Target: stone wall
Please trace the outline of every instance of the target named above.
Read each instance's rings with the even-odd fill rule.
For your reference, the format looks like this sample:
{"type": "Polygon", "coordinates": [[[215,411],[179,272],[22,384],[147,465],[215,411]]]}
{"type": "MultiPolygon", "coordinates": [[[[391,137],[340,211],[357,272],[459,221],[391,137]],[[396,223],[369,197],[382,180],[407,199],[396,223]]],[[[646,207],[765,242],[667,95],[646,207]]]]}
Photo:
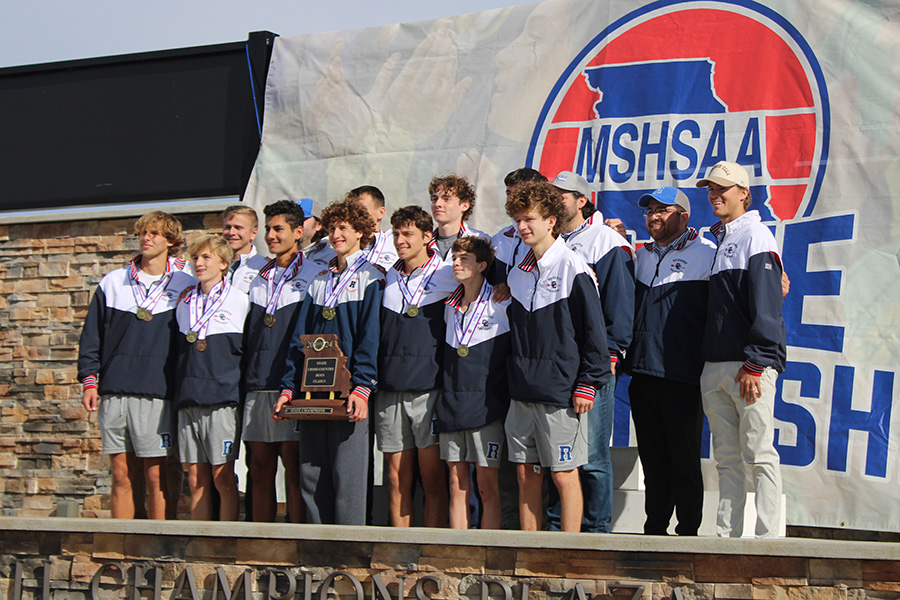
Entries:
{"type": "MultiPolygon", "coordinates": [[[[109,462],[100,452],[101,445],[95,416],[89,416],[81,406],[81,386],[76,380],[77,347],[82,323],[93,291],[102,276],[136,256],[138,245],[132,230],[136,218],[113,219],[0,226],[0,470],[0,514],[7,516],[53,516],[60,499],[77,500],[86,516],[108,516],[109,462]]],[[[203,230],[221,231],[219,213],[178,215],[189,239],[203,230]]]]}
{"type": "Polygon", "coordinates": [[[6,600],[141,600],[229,600],[324,600],[330,596],[346,600],[461,600],[596,600],[604,596],[621,600],[851,600],[900,598],[900,548],[895,544],[800,540],[752,540],[580,534],[337,527],[333,526],[134,522],[86,519],[0,519],[0,595],[6,600]],[[239,580],[245,587],[233,595],[239,580]],[[159,574],[158,593],[152,589],[159,574]]]}

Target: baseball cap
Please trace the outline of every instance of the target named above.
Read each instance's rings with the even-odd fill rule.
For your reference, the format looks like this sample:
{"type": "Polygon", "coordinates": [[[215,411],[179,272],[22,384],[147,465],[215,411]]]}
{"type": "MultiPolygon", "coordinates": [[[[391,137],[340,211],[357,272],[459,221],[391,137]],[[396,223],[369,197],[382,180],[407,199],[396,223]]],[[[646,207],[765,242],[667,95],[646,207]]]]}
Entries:
{"type": "Polygon", "coordinates": [[[743,188],[749,188],[749,177],[747,172],[744,167],[734,162],[720,161],[711,168],[706,178],[697,182],[696,187],[706,187],[710,181],[726,188],[735,185],[743,188]]]}
{"type": "Polygon", "coordinates": [[[683,208],[686,212],[690,213],[690,200],[682,191],[674,187],[661,187],[652,192],[642,195],[639,199],[638,203],[641,208],[645,208],[649,206],[650,201],[655,199],[662,204],[667,205],[677,205],[683,208]]]}
{"type": "Polygon", "coordinates": [[[557,188],[566,192],[574,192],[584,196],[590,197],[591,191],[588,182],[582,176],[570,171],[562,171],[554,179],[552,183],[557,188]]]}
{"type": "Polygon", "coordinates": [[[300,205],[304,212],[305,217],[309,217],[311,216],[321,221],[321,215],[322,211],[319,204],[311,199],[307,198],[303,198],[295,202],[300,205]]]}

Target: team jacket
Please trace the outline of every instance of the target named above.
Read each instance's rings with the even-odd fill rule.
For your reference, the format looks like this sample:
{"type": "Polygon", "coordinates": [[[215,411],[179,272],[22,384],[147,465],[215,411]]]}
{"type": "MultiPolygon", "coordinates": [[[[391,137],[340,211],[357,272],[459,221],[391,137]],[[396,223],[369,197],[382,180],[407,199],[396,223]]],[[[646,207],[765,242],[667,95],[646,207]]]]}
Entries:
{"type": "Polygon", "coordinates": [[[372,245],[362,250],[367,256],[367,260],[372,264],[381,268],[386,272],[397,262],[398,258],[393,242],[393,235],[392,231],[380,231],[375,234],[375,238],[372,245]]]}
{"type": "Polygon", "coordinates": [[[448,264],[442,262],[438,254],[434,251],[425,266],[415,269],[408,277],[403,272],[403,261],[399,260],[387,273],[382,307],[380,316],[381,334],[379,354],[379,371],[380,388],[391,391],[422,391],[440,388],[440,368],[442,360],[444,329],[444,301],[458,285],[448,264]],[[412,317],[407,314],[408,305],[400,288],[406,281],[410,289],[415,289],[425,275],[426,268],[433,264],[439,265],[427,284],[418,306],[418,314],[412,317]]]}
{"type": "Polygon", "coordinates": [[[508,283],[513,297],[508,310],[511,336],[511,355],[508,362],[510,396],[517,400],[563,406],[571,406],[573,393],[592,400],[597,389],[609,381],[611,375],[609,355],[602,311],[595,278],[582,258],[566,247],[563,239],[557,238],[540,260],[536,260],[530,248],[520,263],[509,272],[508,283]]]}
{"type": "Polygon", "coordinates": [[[627,349],[631,341],[633,327],[635,290],[633,254],[630,244],[615,231],[606,225],[600,212],[596,212],[575,230],[562,236],[567,246],[582,257],[595,274],[598,282],[598,290],[605,319],[606,331],[610,353],[614,360],[627,349]]]}
{"type": "Polygon", "coordinates": [[[495,258],[486,277],[491,284],[506,283],[509,271],[515,266],[515,258],[520,252],[524,253],[527,249],[517,232],[515,225],[510,225],[497,232],[491,239],[495,254],[495,258]]]}
{"type": "Polygon", "coordinates": [[[275,277],[275,258],[262,268],[251,284],[249,291],[250,307],[245,329],[247,344],[245,371],[245,386],[246,391],[279,390],[291,338],[296,326],[297,319],[310,282],[321,270],[314,263],[303,258],[301,253],[301,263],[295,274],[285,282],[275,304],[274,321],[271,327],[264,324],[269,295],[270,280],[274,280],[272,286],[279,282],[275,277]]]}
{"type": "Polygon", "coordinates": [[[705,326],[709,285],[709,271],[715,255],[715,245],[698,234],[693,228],[689,228],[685,233],[669,245],[661,256],[655,243],[649,242],[636,252],[636,290],[633,340],[625,358],[626,371],[697,385],[703,368],[701,332],[705,326]]]}
{"type": "MultiPolygon", "coordinates": [[[[457,235],[457,238],[468,237],[468,236],[481,237],[489,240],[492,238],[487,234],[479,230],[469,227],[463,222],[457,235]]],[[[434,230],[432,240],[429,244],[429,250],[437,251],[438,228],[434,230]]],[[[448,249],[445,255],[440,257],[442,260],[449,263],[451,258],[451,250],[448,249]]]]}
{"type": "Polygon", "coordinates": [[[229,285],[223,302],[209,322],[205,339],[207,346],[204,351],[199,351],[197,343],[189,343],[185,337],[190,331],[190,293],[181,301],[175,311],[178,327],[178,360],[176,372],[176,390],[175,397],[178,407],[189,406],[208,406],[240,403],[241,360],[244,346],[244,327],[249,308],[249,297],[233,286],[229,285]]]}
{"type": "Polygon", "coordinates": [[[97,387],[100,395],[129,395],[162,399],[172,399],[174,392],[176,338],[175,309],[178,297],[182,290],[197,283],[192,277],[183,271],[184,261],[170,257],[168,265],[170,276],[165,285],[165,292],[153,309],[151,321],[138,320],[136,316],[137,304],[132,286],[139,286],[137,257],[124,267],[107,274],[101,280],[90,304],[80,338],[78,365],[78,378],[86,388],[97,387]]]}
{"type": "Polygon", "coordinates": [[[255,246],[251,245],[251,249],[249,253],[242,255],[237,259],[233,261],[226,276],[234,288],[245,294],[248,293],[250,286],[260,269],[264,267],[269,261],[257,252],[255,246]]]}
{"type": "Polygon", "coordinates": [[[469,325],[469,319],[478,317],[478,324],[468,344],[468,354],[464,358],[457,354],[458,345],[455,324],[458,307],[465,290],[461,284],[446,301],[444,312],[446,324],[443,358],[443,376],[442,393],[435,404],[436,432],[462,431],[482,427],[505,417],[509,404],[509,390],[506,363],[510,349],[510,329],[507,312],[510,301],[496,303],[492,301],[493,289],[485,280],[487,299],[482,312],[471,304],[464,324],[469,325]]]}
{"type": "Polygon", "coordinates": [[[773,235],[762,222],[757,211],[750,211],[725,226],[719,223],[709,229],[718,239],[718,246],[710,275],[709,292],[709,307],[703,343],[703,357],[708,362],[742,361],[749,372],[759,374],[766,367],[772,367],[779,372],[784,371],[786,355],[786,339],[785,326],[782,316],[781,261],[773,235]]]}
{"type": "MultiPolygon", "coordinates": [[[[351,374],[351,382],[355,390],[368,399],[369,395],[376,390],[378,383],[377,359],[380,333],[379,315],[384,293],[384,277],[380,271],[366,261],[353,275],[339,296],[334,320],[326,320],[322,313],[326,298],[326,283],[329,276],[337,271],[337,258],[335,257],[326,270],[318,274],[310,284],[293,333],[281,385],[282,392],[292,397],[300,388],[298,375],[302,370],[304,358],[303,349],[299,336],[303,334],[333,333],[338,335],[339,345],[347,359],[347,367],[351,374]]],[[[346,258],[351,266],[360,255],[362,250],[346,258]]]]}
{"type": "Polygon", "coordinates": [[[303,251],[306,259],[311,262],[317,265],[320,270],[327,269],[329,262],[336,256],[326,237],[307,247],[303,251]]]}

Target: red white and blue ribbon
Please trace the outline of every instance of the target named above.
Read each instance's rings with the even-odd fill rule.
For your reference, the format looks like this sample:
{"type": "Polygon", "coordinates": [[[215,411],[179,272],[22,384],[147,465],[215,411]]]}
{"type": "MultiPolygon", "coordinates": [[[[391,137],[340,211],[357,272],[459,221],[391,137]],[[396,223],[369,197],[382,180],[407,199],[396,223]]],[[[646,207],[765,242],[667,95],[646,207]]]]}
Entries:
{"type": "MultiPolygon", "coordinates": [[[[419,268],[423,270],[423,274],[419,279],[414,290],[410,290],[408,286],[409,279],[412,279],[412,273],[404,280],[402,270],[398,279],[400,290],[403,296],[406,306],[419,306],[420,301],[426,290],[428,283],[434,274],[442,264],[440,259],[436,253],[433,253],[425,264],[419,268]]],[[[396,270],[400,271],[402,266],[396,270]]],[[[398,262],[398,265],[402,264],[398,262]]]]}
{"type": "Polygon", "coordinates": [[[218,310],[224,303],[227,295],[230,290],[230,283],[224,278],[210,292],[207,296],[203,297],[199,285],[193,290],[189,301],[189,319],[190,331],[196,332],[198,341],[205,339],[209,322],[218,310]]]}
{"type": "Polygon", "coordinates": [[[282,289],[287,282],[294,278],[302,267],[303,263],[303,253],[298,253],[292,263],[286,267],[276,283],[277,266],[274,259],[261,270],[258,274],[267,281],[267,300],[265,314],[274,316],[282,289]]]}
{"type": "Polygon", "coordinates": [[[138,277],[139,271],[138,264],[140,256],[131,261],[130,278],[130,286],[132,290],[137,310],[142,308],[152,314],[155,307],[163,296],[170,282],[175,271],[180,270],[179,261],[183,267],[183,262],[178,259],[171,257],[167,260],[166,269],[162,277],[151,285],[149,289],[145,290],[138,277]]]}
{"type": "Polygon", "coordinates": [[[460,285],[446,302],[455,308],[454,317],[454,330],[457,346],[468,346],[473,337],[479,323],[490,302],[492,287],[488,282],[484,281],[477,300],[470,304],[467,311],[463,312],[458,309],[464,293],[464,286],[460,285]],[[470,316],[466,324],[466,315],[470,316]]]}
{"type": "Polygon", "coordinates": [[[337,259],[332,259],[332,264],[329,265],[329,276],[326,281],[324,304],[323,306],[329,308],[335,308],[338,302],[339,297],[343,290],[348,286],[354,275],[367,260],[365,252],[362,252],[352,265],[350,265],[341,273],[337,272],[337,259]]]}

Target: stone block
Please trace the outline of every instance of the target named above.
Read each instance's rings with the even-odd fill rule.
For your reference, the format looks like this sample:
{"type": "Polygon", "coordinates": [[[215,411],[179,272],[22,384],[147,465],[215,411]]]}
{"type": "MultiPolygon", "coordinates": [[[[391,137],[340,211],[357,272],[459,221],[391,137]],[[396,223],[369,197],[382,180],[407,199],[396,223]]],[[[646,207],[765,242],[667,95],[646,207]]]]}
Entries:
{"type": "Polygon", "coordinates": [[[714,597],[717,599],[742,600],[752,600],[753,596],[753,586],[749,584],[716,584],[715,587],[714,597]]]}
{"type": "Polygon", "coordinates": [[[37,307],[44,307],[48,308],[53,307],[69,307],[71,298],[70,295],[66,293],[48,293],[46,294],[40,294],[37,299],[37,307]]]}
{"type": "Polygon", "coordinates": [[[48,290],[48,281],[45,279],[16,279],[13,283],[13,291],[17,293],[41,293],[48,290]]]}
{"type": "Polygon", "coordinates": [[[416,565],[419,561],[421,554],[422,547],[416,544],[397,544],[375,543],[373,549],[371,559],[371,567],[377,569],[384,569],[389,570],[410,568],[410,565],[416,565]]]}
{"type": "Polygon", "coordinates": [[[111,559],[121,559],[125,557],[125,535],[121,534],[114,534],[98,533],[94,535],[94,548],[92,558],[111,559]]]}
{"type": "Polygon", "coordinates": [[[743,566],[742,557],[738,556],[712,555],[696,555],[693,562],[694,580],[700,583],[750,583],[752,575],[743,573],[743,566]]]}
{"type": "Polygon", "coordinates": [[[291,540],[251,539],[238,539],[235,562],[241,564],[297,565],[299,560],[298,542],[291,540]]]}
{"type": "Polygon", "coordinates": [[[516,556],[516,550],[512,548],[489,547],[485,549],[485,572],[493,574],[502,574],[511,575],[515,572],[516,556]]]}
{"type": "Polygon", "coordinates": [[[69,277],[69,260],[64,261],[54,262],[49,261],[38,263],[38,275],[41,277],[69,277]]]}
{"type": "Polygon", "coordinates": [[[91,555],[93,547],[93,535],[88,533],[68,532],[61,533],[61,554],[64,556],[77,556],[88,557],[91,555]]]}
{"type": "Polygon", "coordinates": [[[861,569],[862,579],[867,582],[900,582],[900,561],[865,560],[867,561],[861,561],[861,569]]]}
{"type": "Polygon", "coordinates": [[[233,540],[220,538],[193,538],[187,544],[185,550],[185,561],[201,561],[205,559],[214,562],[234,562],[237,555],[237,547],[233,540]]]}

